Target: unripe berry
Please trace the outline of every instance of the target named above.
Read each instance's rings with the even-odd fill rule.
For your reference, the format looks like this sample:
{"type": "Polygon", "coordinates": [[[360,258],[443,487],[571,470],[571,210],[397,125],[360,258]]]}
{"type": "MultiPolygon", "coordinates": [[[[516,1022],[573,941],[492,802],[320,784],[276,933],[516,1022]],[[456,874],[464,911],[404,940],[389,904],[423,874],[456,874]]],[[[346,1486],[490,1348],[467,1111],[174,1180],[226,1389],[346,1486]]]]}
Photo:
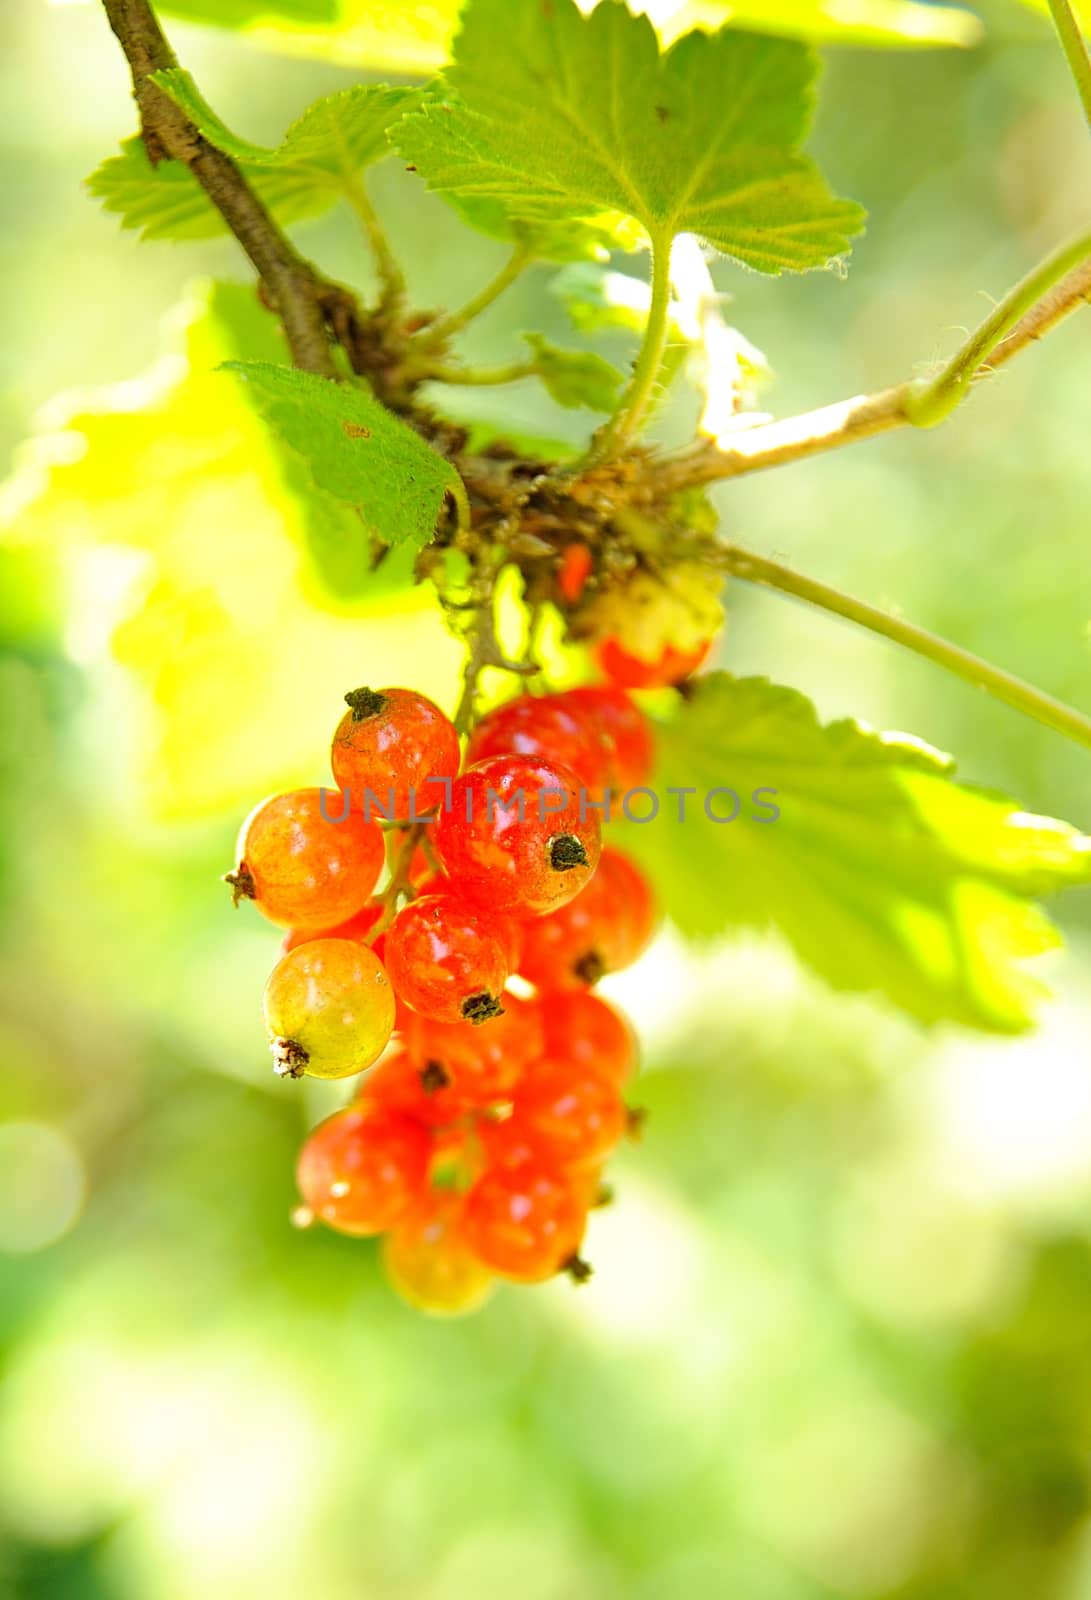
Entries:
{"type": "Polygon", "coordinates": [[[336,1079],[350,1076],[373,1064],[390,1040],[395,1016],[394,994],[380,959],[370,947],[346,940],[328,939],[304,943],[281,958],[268,979],[264,999],[264,1013],[277,1073],[282,1076],[311,1076],[336,1079]]]}
{"type": "Polygon", "coordinates": [[[446,1317],[463,1315],[477,1309],[486,1300],[493,1286],[493,1275],[474,1255],[461,1230],[462,1197],[438,1192],[424,1200],[382,1240],[381,1259],[391,1285],[409,1305],[428,1314],[446,1317]]]}

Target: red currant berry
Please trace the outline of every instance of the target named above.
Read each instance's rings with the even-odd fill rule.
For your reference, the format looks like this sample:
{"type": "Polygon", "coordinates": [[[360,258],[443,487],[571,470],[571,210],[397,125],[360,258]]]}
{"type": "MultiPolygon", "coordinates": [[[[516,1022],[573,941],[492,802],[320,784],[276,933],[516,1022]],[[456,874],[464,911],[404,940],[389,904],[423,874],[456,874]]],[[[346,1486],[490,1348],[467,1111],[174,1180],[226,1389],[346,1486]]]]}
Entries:
{"type": "Polygon", "coordinates": [[[595,877],[575,899],[550,915],[525,924],[520,974],[541,990],[551,990],[591,985],[607,974],[628,967],[644,952],[655,930],[656,908],[650,885],[641,870],[623,853],[610,846],[603,848],[595,877]]]}
{"type": "Polygon", "coordinates": [[[453,785],[451,810],[441,815],[435,827],[435,847],[456,892],[496,912],[532,916],[542,915],[574,898],[594,874],[601,848],[601,829],[598,813],[582,805],[577,777],[563,767],[535,758],[502,756],[471,766],[453,785]]]}
{"type": "Polygon", "coordinates": [[[482,717],[472,735],[467,750],[468,764],[506,755],[522,755],[558,763],[570,770],[591,799],[600,799],[612,780],[612,751],[596,723],[581,713],[565,694],[535,696],[524,693],[490,710],[482,717]]]}
{"type": "MultiPolygon", "coordinates": [[[[363,942],[383,913],[382,903],[372,901],[351,917],[336,926],[320,930],[292,928],[282,941],[281,950],[285,954],[302,944],[321,939],[340,939],[363,942]]],[[[377,947],[381,941],[377,941],[376,952],[381,955],[381,951],[377,947]]]]}
{"type": "Polygon", "coordinates": [[[315,1216],[338,1231],[359,1236],[380,1233],[395,1224],[425,1190],[430,1143],[427,1131],[407,1118],[368,1104],[348,1107],[319,1124],[310,1134],[301,1151],[296,1175],[302,1199],[315,1216]]]}
{"type": "Polygon", "coordinates": [[[577,714],[598,729],[600,737],[609,751],[609,786],[620,795],[647,782],[654,768],[655,752],[651,723],[624,690],[606,685],[586,685],[567,690],[566,699],[577,714]]]}
{"type": "Polygon", "coordinates": [[[443,802],[446,790],[442,780],[454,778],[460,763],[459,737],[449,718],[427,697],[408,689],[395,688],[376,691],[361,688],[344,696],[350,708],[335,730],[330,760],[336,784],[350,793],[354,809],[363,810],[367,801],[374,817],[382,813],[398,820],[427,813],[443,802]]]}
{"type": "Polygon", "coordinates": [[[597,663],[605,676],[618,687],[641,689],[675,685],[689,676],[701,666],[710,654],[714,641],[708,638],[691,649],[679,649],[670,645],[665,645],[657,657],[647,660],[628,652],[616,638],[608,638],[599,645],[596,654],[597,663]]]}
{"type": "Polygon", "coordinates": [[[487,1170],[467,1196],[461,1231],[474,1254],[487,1268],[501,1276],[524,1282],[540,1281],[554,1275],[577,1252],[586,1224],[586,1207],[580,1184],[566,1173],[531,1159],[512,1166],[487,1170]]]}
{"type": "Polygon", "coordinates": [[[432,1315],[450,1317],[466,1314],[480,1307],[493,1288],[493,1276],[472,1252],[461,1230],[463,1203],[461,1196],[436,1192],[417,1205],[383,1240],[381,1248],[382,1263],[392,1287],[411,1307],[432,1315]]]}
{"type": "Polygon", "coordinates": [[[264,1013],[278,1075],[335,1078],[349,1077],[374,1063],[391,1037],[395,1014],[394,994],[381,961],[371,948],[352,941],[329,939],[305,943],[281,958],[266,983],[264,1013]]]}
{"type": "Polygon", "coordinates": [[[506,992],[503,998],[504,1014],[480,1029],[465,1023],[441,1024],[417,1016],[408,1021],[400,1037],[412,1058],[446,1075],[456,1096],[480,1108],[509,1098],[529,1064],[543,1055],[545,1044],[541,1005],[506,992]]]}
{"type": "Polygon", "coordinates": [[[596,1071],[577,1068],[562,1060],[541,1062],[532,1067],[514,1097],[513,1114],[506,1125],[510,1137],[521,1133],[546,1159],[565,1166],[598,1166],[623,1137],[627,1126],[627,1112],[618,1085],[596,1071]]]}
{"type": "Polygon", "coordinates": [[[620,1086],[632,1075],[637,1057],[636,1035],[624,1016],[599,996],[581,989],[550,993],[541,1003],[545,1055],[570,1062],[573,1072],[595,1071],[620,1086]]]}
{"type": "Polygon", "coordinates": [[[566,605],[573,606],[580,600],[593,567],[593,557],[590,549],[583,541],[574,541],[565,546],[559,559],[556,584],[559,596],[566,605]]]}
{"type": "Polygon", "coordinates": [[[296,929],[334,926],[358,911],[371,895],[386,859],[382,828],[352,812],[342,818],[341,797],[312,787],[280,794],[261,803],[244,822],[238,840],[236,870],[227,876],[237,899],[248,898],[272,921],[296,929]]]}
{"type": "Polygon", "coordinates": [[[452,1075],[438,1059],[426,1059],[413,1056],[403,1047],[388,1053],[360,1078],[358,1101],[375,1104],[408,1117],[429,1128],[438,1128],[454,1124],[469,1114],[472,1108],[454,1086],[452,1075]]]}
{"type": "Polygon", "coordinates": [[[437,1021],[483,1023],[502,1014],[500,997],[508,978],[506,933],[499,920],[448,894],[419,897],[397,914],[386,936],[386,962],[398,996],[414,1010],[437,1021]]]}

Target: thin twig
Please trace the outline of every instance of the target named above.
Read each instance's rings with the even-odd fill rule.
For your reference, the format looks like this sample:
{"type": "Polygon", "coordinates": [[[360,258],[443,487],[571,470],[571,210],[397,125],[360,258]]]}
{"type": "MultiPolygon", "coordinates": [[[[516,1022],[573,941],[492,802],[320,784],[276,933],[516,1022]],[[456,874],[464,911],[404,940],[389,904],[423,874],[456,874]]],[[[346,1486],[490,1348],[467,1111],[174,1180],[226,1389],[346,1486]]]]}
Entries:
{"type": "Polygon", "coordinates": [[[407,828],[399,845],[390,881],[379,897],[382,905],[381,915],[362,942],[371,946],[389,927],[400,909],[399,902],[404,896],[412,898],[411,873],[415,853],[424,836],[424,831],[428,825],[427,821],[420,819],[407,828]]]}
{"type": "Polygon", "coordinates": [[[1051,15],[1081,99],[1086,118],[1091,126],[1091,56],[1077,20],[1068,0],[1048,0],[1051,15]]]}
{"type": "Polygon", "coordinates": [[[1091,264],[1091,230],[1081,234],[1046,257],[1003,297],[979,326],[933,379],[914,387],[907,402],[908,419],[915,426],[930,427],[945,419],[964,397],[974,379],[998,345],[1057,283],[1084,264],[1091,264]]]}
{"type": "Polygon", "coordinates": [[[461,367],[446,365],[437,365],[427,368],[427,377],[432,381],[454,386],[499,386],[519,381],[534,376],[539,370],[535,361],[519,361],[491,367],[461,367]]]}
{"type": "MultiPolygon", "coordinates": [[[[657,476],[664,491],[727,479],[803,459],[913,423],[911,411],[922,389],[920,384],[911,380],[872,395],[857,396],[799,415],[733,431],[730,443],[709,441],[664,459],[657,476]]],[[[1091,259],[1075,267],[1024,312],[994,348],[980,352],[974,380],[981,381],[1041,337],[1091,298],[1091,259]]],[[[938,381],[961,364],[966,345],[943,370],[938,381]]],[[[961,382],[958,391],[960,398],[970,385],[961,382]]]]}
{"type": "Polygon", "coordinates": [[[373,258],[380,282],[379,308],[388,314],[395,313],[405,302],[407,290],[405,277],[362,179],[345,165],[342,170],[342,182],[344,194],[359,221],[373,258]]]}
{"type": "Polygon", "coordinates": [[[521,274],[533,259],[532,252],[520,242],[515,247],[511,255],[495,276],[491,279],[461,307],[433,321],[421,331],[415,342],[425,349],[432,349],[445,343],[451,336],[460,331],[498,299],[521,274]]]}
{"type": "Polygon", "coordinates": [[[753,584],[777,590],[849,620],[916,653],[1049,728],[1091,750],[1091,718],[939,636],[771,560],[731,545],[724,549],[724,565],[731,574],[753,584]]]}
{"type": "Polygon", "coordinates": [[[290,244],[233,161],[205,139],[176,103],[150,80],[150,73],[178,67],[178,62],[147,0],[103,0],[104,10],[129,63],[147,151],[152,164],[173,158],[187,166],[226,222],[257,271],[269,301],[281,319],[295,365],[331,379],[337,375],[328,333],[330,326],[341,336],[350,327],[356,313],[350,292],[324,279],[290,244]]]}

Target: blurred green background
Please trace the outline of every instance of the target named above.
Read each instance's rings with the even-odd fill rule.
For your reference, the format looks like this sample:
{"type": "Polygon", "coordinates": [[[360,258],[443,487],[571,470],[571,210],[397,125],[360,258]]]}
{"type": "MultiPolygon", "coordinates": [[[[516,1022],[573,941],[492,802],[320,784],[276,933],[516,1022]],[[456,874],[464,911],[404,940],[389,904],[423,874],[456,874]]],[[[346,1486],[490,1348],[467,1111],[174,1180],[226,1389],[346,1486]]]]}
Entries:
{"type": "MultiPolygon", "coordinates": [[[[504,1291],[469,1322],[434,1324],[403,1308],[381,1281],[372,1247],[289,1228],[294,1152],[322,1097],[270,1082],[257,1005],[277,936],[226,905],[221,884],[239,814],[278,781],[318,781],[343,681],[413,681],[448,700],[458,654],[421,601],[330,613],[292,535],[293,510],[225,379],[185,376],[178,302],[201,303],[200,277],[246,278],[231,244],[139,246],[86,198],[79,182],[133,127],[124,65],[96,7],[17,0],[0,15],[4,227],[0,242],[0,454],[14,462],[0,556],[0,1349],[0,1594],[24,1600],[499,1600],[835,1600],[1082,1600],[1091,1594],[1091,918],[1087,896],[1059,904],[1071,948],[1050,972],[1059,994],[1035,1036],[1010,1042],[914,1028],[866,999],[832,998],[772,940],[747,939],[693,958],[668,932],[639,968],[608,985],[642,1028],[649,1133],[615,1164],[619,1203],[594,1218],[592,1287],[504,1291]],[[89,426],[90,452],[64,416],[120,411],[89,426]]],[[[830,51],[816,146],[834,185],[872,212],[848,279],[764,280],[718,266],[735,321],[772,359],[779,412],[878,387],[936,359],[1034,257],[1087,219],[1091,153],[1057,48],[1032,14],[996,0],[985,44],[967,52],[830,51]]],[[[1068,699],[1088,705],[1089,315],[1021,358],[938,433],[886,439],[719,491],[726,526],[763,550],[905,613],[1068,699]]],[[[960,756],[962,776],[1089,826],[1085,758],[1049,733],[849,627],[737,586],[722,664],[803,687],[826,713],[913,731],[960,756]]],[[[176,24],[170,32],[212,102],[243,134],[272,141],[310,98],[352,80],[348,71],[263,54],[231,36],[176,24]]],[[[372,184],[422,305],[458,303],[502,257],[389,162],[372,184]]],[[[526,326],[572,341],[545,268],[534,269],[465,342],[469,354],[501,361],[526,326]]],[[[467,414],[572,438],[581,423],[529,387],[456,400],[467,414]]],[[[338,213],[299,235],[330,271],[368,285],[353,221],[338,213]]],[[[661,425],[677,436],[693,414],[683,396],[661,425]]]]}

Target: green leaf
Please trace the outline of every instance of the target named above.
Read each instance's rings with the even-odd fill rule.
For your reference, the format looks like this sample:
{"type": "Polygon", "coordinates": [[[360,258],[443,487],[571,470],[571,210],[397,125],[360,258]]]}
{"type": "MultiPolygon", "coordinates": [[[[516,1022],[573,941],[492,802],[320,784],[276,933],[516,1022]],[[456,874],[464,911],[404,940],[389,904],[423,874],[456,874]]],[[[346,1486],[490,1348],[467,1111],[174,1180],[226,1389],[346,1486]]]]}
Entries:
{"type": "Polygon", "coordinates": [[[688,0],[667,19],[665,30],[672,37],[695,27],[716,27],[728,21],[734,26],[845,45],[895,47],[970,46],[980,41],[983,31],[981,22],[971,11],[949,4],[920,3],[916,0],[838,0],[835,6],[827,0],[688,0]]]}
{"type": "Polygon", "coordinates": [[[331,686],[365,679],[413,682],[442,704],[452,699],[461,664],[461,645],[447,634],[428,586],[413,584],[413,549],[393,551],[372,571],[372,538],[355,510],[316,489],[303,462],[282,444],[254,410],[242,385],[217,370],[226,359],[274,362],[285,357],[282,335],[250,285],[202,285],[167,323],[167,345],[150,373],[53,403],[44,431],[22,448],[20,472],[0,493],[0,543],[11,525],[20,549],[46,553],[67,568],[65,588],[81,600],[69,621],[84,659],[109,659],[112,682],[120,662],[137,708],[131,752],[119,725],[118,760],[132,759],[131,788],[159,816],[178,818],[246,808],[255,794],[309,781],[321,756],[321,727],[331,714],[331,686]]]}
{"type": "MultiPolygon", "coordinates": [[[[235,137],[203,99],[188,73],[174,69],[153,75],[157,84],[175,100],[209,141],[237,161],[251,185],[274,214],[286,223],[318,216],[335,204],[357,172],[390,154],[387,131],[418,98],[416,90],[378,85],[354,86],[314,102],[290,127],[281,146],[269,149],[235,137]]],[[[194,239],[212,237],[227,230],[221,217],[185,164],[166,160],[153,167],[139,136],[124,142],[121,156],[107,159],[88,180],[88,188],[109,210],[120,214],[126,228],[137,228],[145,238],[194,239]]]]}
{"type": "MultiPolygon", "coordinates": [[[[653,822],[625,827],[626,842],[648,863],[669,914],[684,933],[705,938],[738,926],[777,927],[804,961],[838,989],[879,992],[921,1021],[953,1020],[985,1029],[1013,1032],[1029,1025],[1042,986],[1022,969],[1021,960],[1058,944],[1057,933],[1033,901],[1064,886],[1091,881],[1091,842],[1061,822],[1025,814],[1009,799],[955,784],[949,759],[905,736],[879,734],[847,720],[822,726],[810,701],[792,689],[717,672],[704,679],[659,734],[661,815],[653,822]],[[729,788],[741,798],[737,821],[714,823],[705,814],[705,795],[729,788]],[[758,800],[780,807],[776,821],[754,821],[756,790],[776,791],[758,800]],[[694,787],[681,824],[669,787],[694,787]]],[[[722,792],[709,803],[717,815],[731,815],[732,797],[722,792]]]]}
{"type": "Polygon", "coordinates": [[[209,23],[232,29],[244,28],[255,23],[284,24],[289,26],[335,24],[338,20],[342,9],[339,0],[165,0],[160,9],[167,13],[196,22],[209,23]]]}
{"type": "Polygon", "coordinates": [[[403,87],[380,85],[355,85],[314,101],[290,126],[280,146],[271,148],[254,144],[233,134],[202,96],[190,74],[181,68],[152,73],[152,80],[175,101],[208,141],[240,163],[301,170],[301,175],[333,179],[337,187],[345,177],[389,155],[388,129],[419,100],[419,91],[403,87]]]}
{"type": "Polygon", "coordinates": [[[432,538],[445,495],[462,487],[458,472],[414,431],[365,390],[271,363],[230,361],[224,368],[237,374],[247,386],[252,401],[280,439],[302,458],[316,487],[343,503],[356,508],[373,537],[385,545],[421,547],[432,538]]]}
{"type": "MultiPolygon", "coordinates": [[[[411,5],[402,0],[164,0],[162,11],[188,19],[247,31],[261,44],[287,53],[331,60],[343,65],[426,75],[439,69],[449,57],[461,0],[431,0],[428,5],[411,5]]],[[[658,31],[667,42],[696,27],[714,29],[725,22],[766,32],[852,45],[901,47],[974,44],[981,35],[981,24],[971,12],[957,5],[927,3],[921,0],[800,0],[677,0],[654,7],[658,31]]],[[[1040,7],[1044,0],[1027,0],[1040,7]]]]}
{"type": "Polygon", "coordinates": [[[405,0],[165,0],[161,10],[190,20],[243,30],[262,45],[291,54],[333,61],[345,66],[360,66],[409,74],[430,74],[446,61],[462,0],[430,0],[427,5],[407,4],[405,0]]]}
{"type": "Polygon", "coordinates": [[[688,34],[661,57],[651,23],[610,0],[584,18],[572,0],[511,5],[509,0],[470,0],[443,98],[431,96],[392,131],[398,148],[433,188],[460,205],[494,210],[535,225],[580,222],[611,230],[619,243],[630,244],[633,223],[660,249],[680,232],[692,232],[738,262],[768,273],[823,267],[845,252],[864,219],[859,207],[831,196],[815,166],[797,152],[811,117],[815,57],[804,45],[739,31],[688,34]]]}
{"type": "Polygon", "coordinates": [[[553,399],[566,408],[584,408],[609,414],[615,409],[624,377],[619,370],[603,358],[591,352],[566,350],[549,343],[541,334],[531,333],[524,336],[534,353],[536,373],[553,399]]]}
{"type": "MultiPolygon", "coordinates": [[[[224,221],[186,165],[165,160],[154,167],[149,160],[142,139],[136,135],[122,143],[122,154],[105,160],[86,180],[90,193],[100,200],[107,211],[120,215],[123,228],[138,230],[142,238],[180,241],[212,238],[227,231],[224,221]]],[[[311,182],[301,182],[297,173],[247,167],[246,175],[263,202],[285,224],[320,215],[336,201],[336,191],[311,182]]]]}

